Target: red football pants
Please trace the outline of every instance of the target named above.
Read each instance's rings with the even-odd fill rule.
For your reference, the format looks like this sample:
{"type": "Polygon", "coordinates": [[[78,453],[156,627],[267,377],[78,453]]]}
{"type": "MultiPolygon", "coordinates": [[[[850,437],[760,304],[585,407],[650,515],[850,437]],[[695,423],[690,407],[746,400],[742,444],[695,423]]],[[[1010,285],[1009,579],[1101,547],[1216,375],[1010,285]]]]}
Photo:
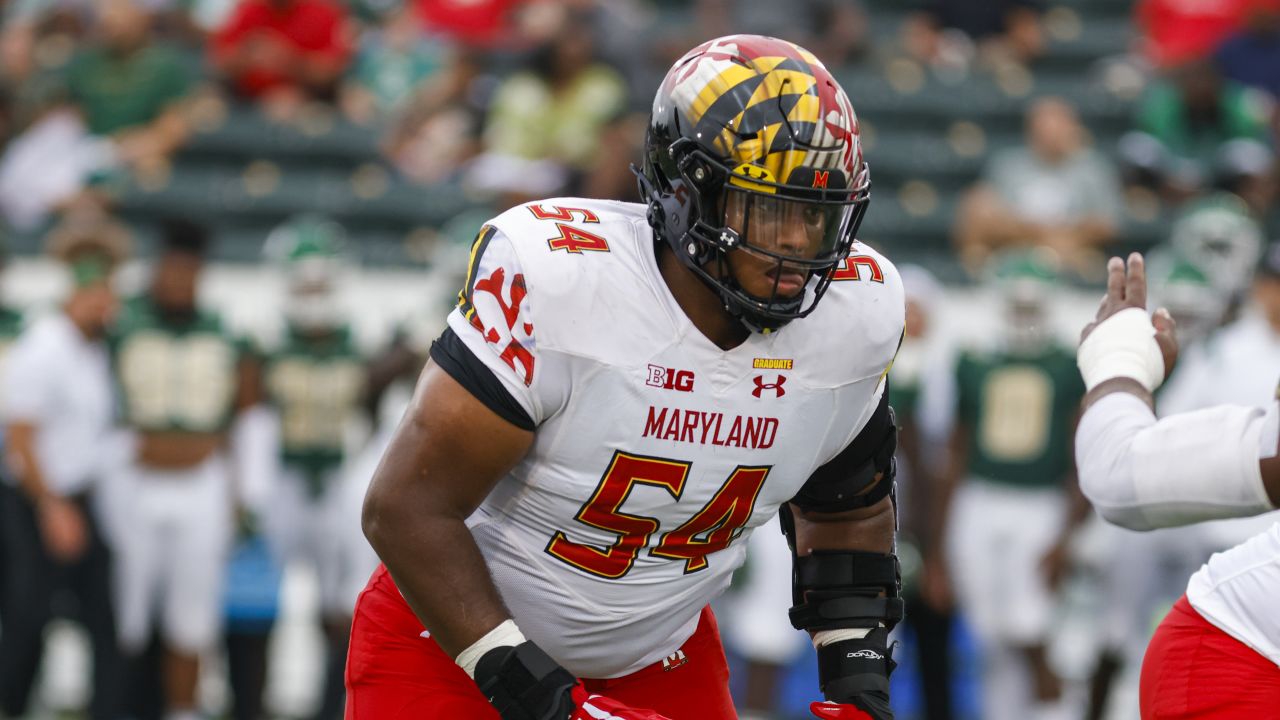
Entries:
{"type": "MultiPolygon", "coordinates": [[[[347,702],[345,720],[501,720],[467,674],[448,657],[433,640],[420,636],[425,630],[399,592],[384,566],[378,568],[356,602],[346,672],[347,702]]],[[[636,707],[652,709],[674,720],[733,720],[737,718],[728,689],[729,674],[714,615],[706,608],[695,632],[682,647],[684,662],[666,670],[661,661],[623,677],[604,680],[581,679],[586,690],[636,707]]]]}
{"type": "Polygon", "coordinates": [[[1261,720],[1265,718],[1280,718],[1280,667],[1204,619],[1183,596],[1160,624],[1147,650],[1141,671],[1140,688],[1141,717],[1145,720],[1261,720]]]}

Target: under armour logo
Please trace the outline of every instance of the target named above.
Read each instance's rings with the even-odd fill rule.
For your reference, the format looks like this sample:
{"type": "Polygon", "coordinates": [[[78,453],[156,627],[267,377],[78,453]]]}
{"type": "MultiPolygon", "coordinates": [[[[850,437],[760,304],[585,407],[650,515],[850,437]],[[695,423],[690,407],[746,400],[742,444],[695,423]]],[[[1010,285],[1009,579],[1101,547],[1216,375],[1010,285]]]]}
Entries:
{"type": "Polygon", "coordinates": [[[778,375],[775,383],[764,383],[764,376],[754,376],[755,387],[752,392],[752,395],[757,398],[761,398],[763,390],[773,390],[775,393],[775,397],[782,397],[785,393],[784,385],[787,377],[783,375],[778,375]]]}

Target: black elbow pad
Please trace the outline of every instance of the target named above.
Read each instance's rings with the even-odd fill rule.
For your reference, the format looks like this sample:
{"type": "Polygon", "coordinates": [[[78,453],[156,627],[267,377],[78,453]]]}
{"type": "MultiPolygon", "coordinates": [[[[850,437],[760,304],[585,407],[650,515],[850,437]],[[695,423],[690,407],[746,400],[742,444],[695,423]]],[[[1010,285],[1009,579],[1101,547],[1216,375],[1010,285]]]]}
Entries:
{"type": "Polygon", "coordinates": [[[880,403],[865,427],[852,442],[833,459],[816,470],[791,502],[807,512],[839,512],[874,505],[892,492],[896,470],[894,455],[896,450],[897,430],[894,412],[888,404],[887,387],[880,403]],[[875,485],[875,475],[883,473],[881,481],[875,485]],[[866,492],[874,484],[874,488],[866,492]]]}

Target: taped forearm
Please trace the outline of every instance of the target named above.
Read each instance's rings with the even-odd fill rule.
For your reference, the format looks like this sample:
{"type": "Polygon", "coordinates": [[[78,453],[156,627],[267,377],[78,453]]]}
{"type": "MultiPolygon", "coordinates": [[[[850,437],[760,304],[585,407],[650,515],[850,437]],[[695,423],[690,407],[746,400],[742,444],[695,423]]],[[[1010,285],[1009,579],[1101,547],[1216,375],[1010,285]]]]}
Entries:
{"type": "Polygon", "coordinates": [[[1225,405],[1177,415],[1158,421],[1143,400],[1129,393],[1112,393],[1092,404],[1082,417],[1076,436],[1076,453],[1081,489],[1106,520],[1139,531],[1218,519],[1249,516],[1273,509],[1263,487],[1259,463],[1259,441],[1265,417],[1260,409],[1225,405]]]}

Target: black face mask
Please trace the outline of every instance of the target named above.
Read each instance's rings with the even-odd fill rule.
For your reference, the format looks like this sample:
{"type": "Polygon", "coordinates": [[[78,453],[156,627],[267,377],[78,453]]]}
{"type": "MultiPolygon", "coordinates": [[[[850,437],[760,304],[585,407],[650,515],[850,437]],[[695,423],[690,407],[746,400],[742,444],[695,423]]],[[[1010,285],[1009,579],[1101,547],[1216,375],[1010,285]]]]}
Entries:
{"type": "MultiPolygon", "coordinates": [[[[846,190],[843,179],[833,188],[826,187],[832,176],[824,173],[820,182],[815,179],[798,187],[750,181],[729,186],[704,205],[705,195],[695,198],[695,220],[680,247],[703,251],[686,256],[698,276],[719,293],[727,311],[754,332],[770,332],[812,312],[829,285],[838,262],[847,254],[867,204],[866,185],[856,191],[846,190]],[[731,275],[726,254],[733,251],[749,253],[774,264],[775,283],[763,296],[750,293],[731,275]],[[779,281],[784,273],[799,273],[806,278],[802,292],[781,292],[779,281]],[[782,228],[789,228],[790,241],[782,241],[782,228]]],[[[723,165],[714,171],[727,172],[723,165]]]]}

